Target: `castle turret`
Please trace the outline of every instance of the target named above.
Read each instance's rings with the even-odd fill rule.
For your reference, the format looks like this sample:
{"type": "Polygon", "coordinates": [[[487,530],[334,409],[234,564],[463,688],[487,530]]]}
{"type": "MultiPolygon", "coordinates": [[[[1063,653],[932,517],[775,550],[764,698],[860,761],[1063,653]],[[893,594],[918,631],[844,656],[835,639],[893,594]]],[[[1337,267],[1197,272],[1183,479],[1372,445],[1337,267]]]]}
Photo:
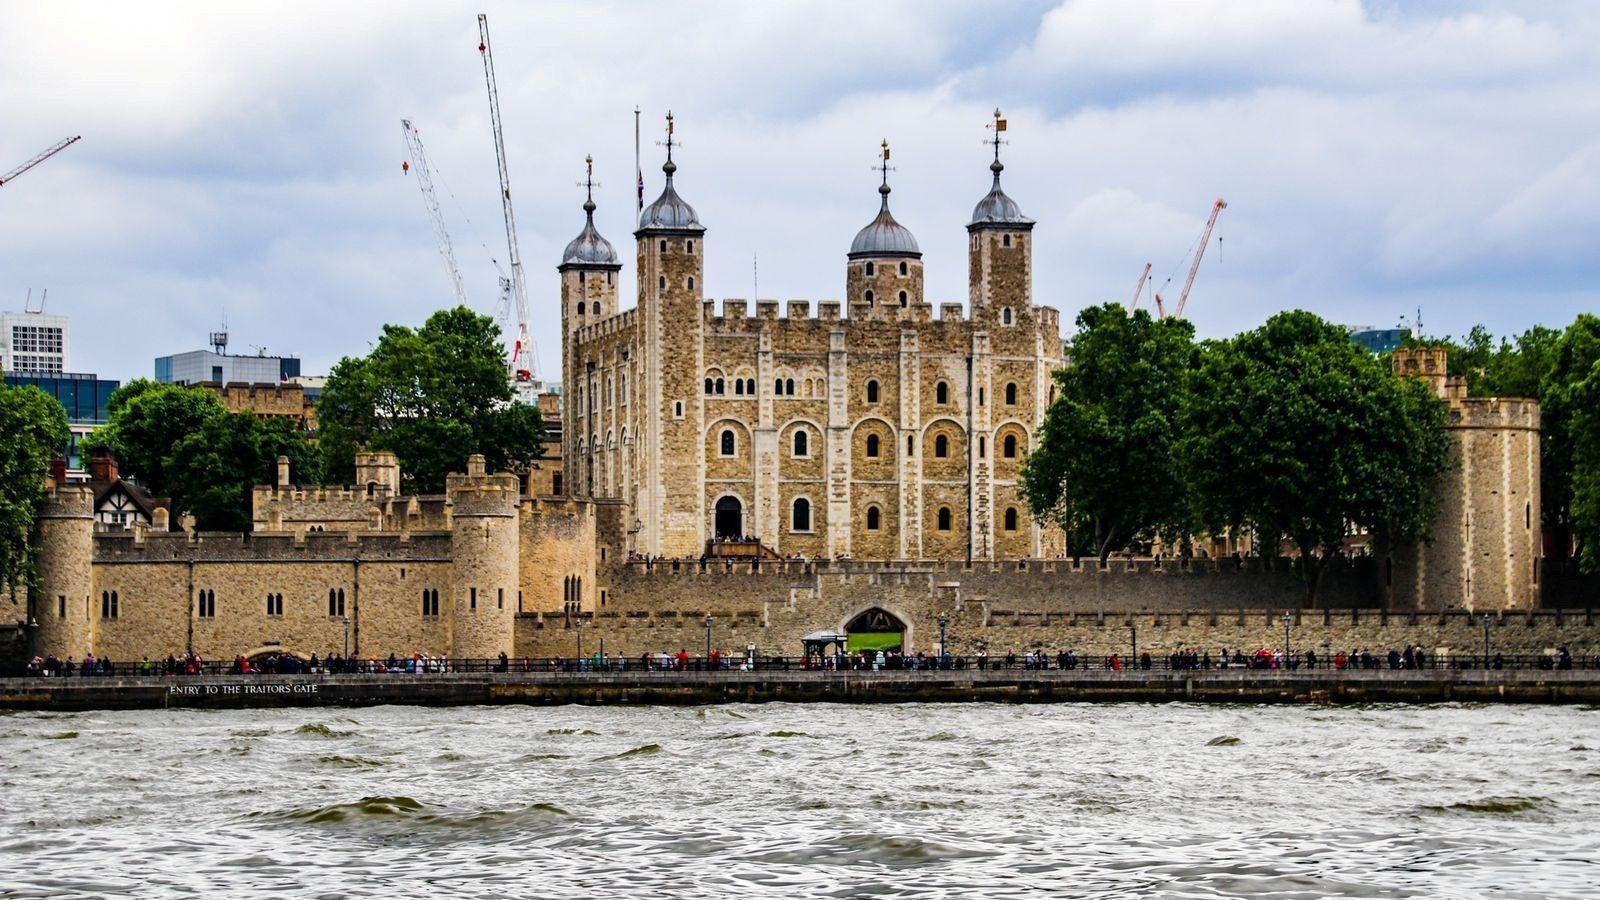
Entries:
{"type": "Polygon", "coordinates": [[[513,631],[517,607],[519,534],[518,527],[519,479],[508,473],[487,474],[484,456],[475,453],[469,457],[466,474],[452,474],[447,477],[446,493],[450,504],[452,567],[450,622],[451,656],[462,658],[486,658],[513,651],[513,631]]]}
{"type": "Polygon", "coordinates": [[[992,188],[976,205],[969,225],[969,299],[973,321],[1005,327],[1016,326],[1024,316],[1031,321],[1031,240],[1034,221],[1022,214],[1019,206],[1001,188],[1001,176],[1004,166],[999,159],[999,149],[1003,141],[1000,136],[1006,129],[1006,121],[996,108],[992,125],[994,154],[990,167],[993,177],[992,188]]]}
{"type": "MultiPolygon", "coordinates": [[[[642,211],[636,236],[638,257],[638,318],[641,379],[639,420],[644,430],[635,440],[641,462],[636,511],[641,524],[639,551],[648,554],[685,555],[702,553],[707,527],[704,490],[705,464],[702,442],[705,404],[700,384],[706,367],[703,317],[703,229],[695,210],[675,192],[673,117],[668,113],[664,188],[660,196],[642,211]]],[[[566,440],[583,439],[571,434],[566,440]]]]}
{"type": "Polygon", "coordinates": [[[889,147],[886,140],[881,145],[880,211],[877,216],[855,236],[848,254],[846,285],[847,306],[866,304],[874,308],[907,309],[924,301],[922,255],[912,232],[896,221],[889,208],[890,187],[887,182],[889,147]]]}
{"type": "Polygon", "coordinates": [[[94,518],[92,489],[86,485],[58,485],[54,489],[39,516],[38,595],[29,597],[29,621],[37,623],[33,653],[41,656],[54,655],[62,659],[72,656],[79,659],[93,650],[97,618],[102,612],[102,606],[92,602],[93,583],[92,568],[94,518]]]}
{"type": "Polygon", "coordinates": [[[603,393],[601,377],[595,369],[605,361],[580,359],[579,336],[582,329],[618,313],[617,275],[621,267],[614,247],[594,228],[593,157],[586,157],[585,227],[566,247],[560,266],[563,333],[563,385],[568,394],[563,409],[563,470],[567,494],[591,497],[595,492],[594,465],[601,450],[589,436],[604,433],[598,421],[603,393]]]}

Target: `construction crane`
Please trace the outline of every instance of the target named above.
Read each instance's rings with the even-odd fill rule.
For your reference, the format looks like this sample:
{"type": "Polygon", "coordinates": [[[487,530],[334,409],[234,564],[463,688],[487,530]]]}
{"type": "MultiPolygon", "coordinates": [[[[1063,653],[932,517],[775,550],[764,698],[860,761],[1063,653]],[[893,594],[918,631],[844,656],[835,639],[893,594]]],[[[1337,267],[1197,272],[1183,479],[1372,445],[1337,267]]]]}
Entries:
{"type": "Polygon", "coordinates": [[[497,159],[500,189],[507,236],[510,269],[510,291],[515,303],[518,331],[510,356],[508,367],[513,378],[519,382],[532,382],[537,371],[537,361],[529,333],[529,316],[524,275],[518,248],[499,104],[486,14],[479,14],[480,41],[479,48],[483,61],[490,106],[492,128],[497,159]]]}
{"type": "MultiPolygon", "coordinates": [[[[1228,204],[1221,198],[1215,200],[1209,217],[1194,252],[1194,257],[1176,307],[1171,316],[1182,317],[1190,293],[1209,239],[1221,212],[1228,204]]],[[[1159,292],[1154,295],[1160,319],[1168,316],[1161,296],[1159,292]]]]}
{"type": "Polygon", "coordinates": [[[415,168],[419,187],[431,218],[440,253],[446,263],[455,297],[459,305],[468,306],[464,285],[435,192],[431,176],[432,168],[428,160],[418,132],[409,119],[402,119],[401,124],[411,160],[402,163],[402,170],[408,172],[415,168]]]}
{"type": "Polygon", "coordinates": [[[0,186],[8,183],[27,171],[53,156],[81,139],[81,135],[63,139],[11,171],[0,177],[0,186]]]}
{"type": "Polygon", "coordinates": [[[1135,291],[1127,306],[1127,310],[1130,314],[1136,309],[1141,298],[1143,290],[1152,266],[1148,261],[1144,266],[1137,283],[1135,291]]]}

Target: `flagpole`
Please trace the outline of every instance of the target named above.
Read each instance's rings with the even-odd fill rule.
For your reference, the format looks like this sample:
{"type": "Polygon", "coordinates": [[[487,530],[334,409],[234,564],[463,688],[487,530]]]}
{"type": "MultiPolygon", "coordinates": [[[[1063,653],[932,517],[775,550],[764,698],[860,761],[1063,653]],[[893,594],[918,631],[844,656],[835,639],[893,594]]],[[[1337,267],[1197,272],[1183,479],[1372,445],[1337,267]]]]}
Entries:
{"type": "Polygon", "coordinates": [[[634,110],[635,116],[635,147],[636,169],[636,215],[642,214],[643,189],[642,172],[640,157],[640,110],[637,105],[634,110]]]}

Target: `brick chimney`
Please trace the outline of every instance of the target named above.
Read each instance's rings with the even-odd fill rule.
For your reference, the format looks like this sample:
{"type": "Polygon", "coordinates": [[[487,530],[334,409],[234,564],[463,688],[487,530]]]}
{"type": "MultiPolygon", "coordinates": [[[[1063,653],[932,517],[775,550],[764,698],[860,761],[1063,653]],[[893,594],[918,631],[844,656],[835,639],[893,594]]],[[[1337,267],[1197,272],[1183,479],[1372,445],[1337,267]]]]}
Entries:
{"type": "Polygon", "coordinates": [[[91,459],[89,467],[91,483],[96,485],[113,483],[118,480],[118,467],[115,457],[108,450],[96,450],[91,459]]]}
{"type": "Polygon", "coordinates": [[[57,457],[51,460],[49,468],[50,478],[53,484],[57,486],[66,484],[67,478],[67,462],[65,458],[57,457]]]}

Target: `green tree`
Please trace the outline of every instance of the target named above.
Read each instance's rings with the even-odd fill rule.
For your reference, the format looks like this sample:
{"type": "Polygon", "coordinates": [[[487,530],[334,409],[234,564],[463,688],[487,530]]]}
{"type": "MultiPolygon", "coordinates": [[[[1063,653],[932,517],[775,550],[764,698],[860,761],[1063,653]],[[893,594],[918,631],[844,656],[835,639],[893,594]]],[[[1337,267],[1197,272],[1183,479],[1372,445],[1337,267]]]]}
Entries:
{"type": "Polygon", "coordinates": [[[1322,576],[1350,527],[1367,528],[1382,543],[1424,538],[1435,506],[1435,480],[1451,464],[1445,405],[1418,381],[1393,377],[1381,360],[1351,343],[1345,330],[1303,310],[1277,314],[1259,329],[1205,347],[1201,364],[1191,378],[1179,452],[1196,516],[1207,529],[1246,525],[1254,528],[1264,553],[1272,553],[1284,538],[1297,546],[1309,604],[1314,604],[1322,576]]]}
{"type": "Polygon", "coordinates": [[[168,496],[174,493],[175,485],[167,468],[174,449],[181,440],[199,431],[209,420],[225,415],[227,410],[216,395],[203,389],[171,384],[161,384],[145,379],[135,379],[117,389],[108,400],[108,421],[80,444],[86,453],[102,448],[111,450],[118,459],[120,472],[135,479],[155,496],[168,496]]]}
{"type": "Polygon", "coordinates": [[[1557,341],[1552,363],[1541,390],[1541,487],[1544,522],[1551,527],[1557,552],[1566,555],[1569,545],[1586,568],[1600,568],[1597,552],[1600,548],[1600,512],[1593,504],[1600,503],[1600,450],[1595,435],[1599,383],[1594,371],[1600,362],[1600,317],[1588,313],[1579,315],[1557,341]],[[1584,499],[1577,497],[1581,485],[1584,499]]]}
{"type": "Polygon", "coordinates": [[[172,486],[174,507],[195,517],[197,529],[207,531],[249,531],[252,524],[252,490],[256,485],[273,483],[278,456],[288,456],[292,470],[308,481],[316,463],[315,451],[294,423],[282,418],[260,419],[251,414],[226,412],[203,421],[199,429],[178,440],[165,464],[172,486]]]}
{"type": "Polygon", "coordinates": [[[45,481],[51,461],[64,451],[70,436],[65,410],[58,401],[31,386],[14,388],[0,386],[0,584],[15,598],[18,587],[33,582],[37,548],[38,513],[47,496],[45,481]]]}
{"type": "Polygon", "coordinates": [[[353,456],[357,448],[392,451],[400,458],[407,491],[422,493],[442,491],[447,473],[462,470],[468,454],[482,453],[491,469],[521,469],[538,457],[544,427],[535,407],[517,404],[506,375],[499,329],[492,319],[459,307],[434,313],[419,329],[386,324],[375,349],[365,357],[346,357],[334,366],[318,405],[319,439],[325,473],[347,483],[353,476],[353,456]]]}
{"type": "Polygon", "coordinates": [[[1435,342],[1449,349],[1449,375],[1466,378],[1470,397],[1514,397],[1539,398],[1543,380],[1554,366],[1557,347],[1563,335],[1563,331],[1543,326],[1535,326],[1512,339],[1496,338],[1483,325],[1477,325],[1459,342],[1447,339],[1435,342]]]}
{"type": "Polygon", "coordinates": [[[1178,317],[1158,321],[1142,309],[1130,315],[1119,303],[1086,309],[1078,315],[1068,366],[1054,374],[1058,396],[1047,410],[1036,447],[1023,466],[1018,483],[1034,517],[1058,521],[1067,534],[1069,547],[1091,547],[1102,562],[1137,538],[1183,534],[1184,494],[1174,455],[1186,376],[1198,361],[1192,325],[1178,317]]]}

